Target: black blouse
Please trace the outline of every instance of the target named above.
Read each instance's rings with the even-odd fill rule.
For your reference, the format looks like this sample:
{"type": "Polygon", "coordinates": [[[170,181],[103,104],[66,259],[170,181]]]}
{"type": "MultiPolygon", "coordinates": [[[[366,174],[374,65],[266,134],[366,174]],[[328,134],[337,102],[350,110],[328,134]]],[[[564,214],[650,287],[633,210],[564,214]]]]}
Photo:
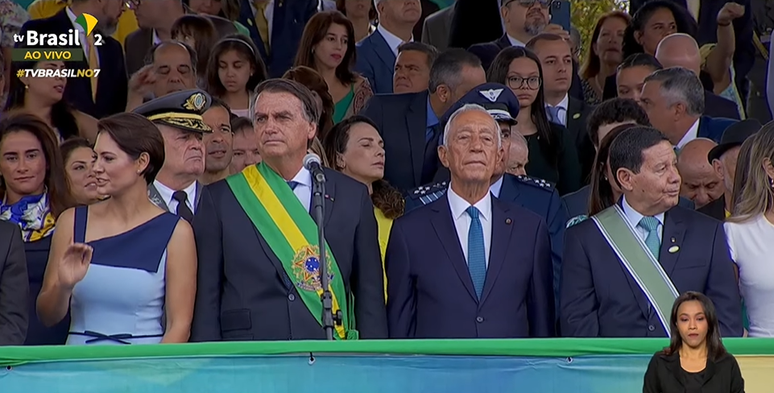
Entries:
{"type": "Polygon", "coordinates": [[[708,360],[706,368],[698,373],[689,373],[681,368],[678,352],[670,355],[659,352],[653,356],[644,377],[643,393],[744,393],[744,381],[738,364],[735,358],[729,354],[724,354],[716,361],[708,360]]]}

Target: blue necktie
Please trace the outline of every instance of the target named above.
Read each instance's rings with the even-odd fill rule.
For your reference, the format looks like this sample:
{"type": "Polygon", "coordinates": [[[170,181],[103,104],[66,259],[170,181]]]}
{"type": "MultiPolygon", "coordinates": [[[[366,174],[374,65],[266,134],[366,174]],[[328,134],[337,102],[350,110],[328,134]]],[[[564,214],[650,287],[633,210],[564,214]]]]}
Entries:
{"type": "Polygon", "coordinates": [[[291,190],[294,191],[295,189],[300,183],[295,181],[287,181],[287,183],[291,190]]]}
{"type": "Polygon", "coordinates": [[[556,107],[550,106],[547,105],[546,107],[548,119],[551,122],[556,123],[554,124],[564,125],[561,121],[559,115],[559,110],[561,109],[560,107],[556,107]]]}
{"type": "Polygon", "coordinates": [[[434,138],[437,133],[437,128],[441,127],[439,126],[441,125],[437,124],[426,128],[426,143],[428,143],[434,138]]]}
{"type": "Polygon", "coordinates": [[[646,238],[645,243],[647,247],[656,260],[659,260],[661,242],[659,238],[657,228],[658,230],[659,222],[657,218],[648,216],[641,219],[638,226],[646,230],[647,230],[648,234],[646,238]]]}
{"type": "Polygon", "coordinates": [[[476,207],[470,206],[466,211],[471,219],[468,236],[468,267],[471,278],[479,300],[482,294],[486,276],[486,269],[487,271],[483,230],[479,215],[480,213],[476,207]]]}

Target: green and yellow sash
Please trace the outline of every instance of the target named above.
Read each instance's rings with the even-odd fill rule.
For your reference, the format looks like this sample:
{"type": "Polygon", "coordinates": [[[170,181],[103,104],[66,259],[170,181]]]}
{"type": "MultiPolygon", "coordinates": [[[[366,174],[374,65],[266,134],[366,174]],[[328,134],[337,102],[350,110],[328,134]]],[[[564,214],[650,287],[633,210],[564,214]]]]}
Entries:
{"type": "MultiPolygon", "coordinates": [[[[319,252],[317,230],[317,225],[287,184],[280,176],[264,163],[245,168],[241,173],[227,178],[227,183],[243,209],[282,264],[287,275],[294,283],[301,298],[314,317],[321,323],[322,311],[321,296],[323,292],[319,272],[319,252]]],[[[341,273],[329,246],[326,243],[326,252],[330,282],[330,289],[333,299],[333,311],[334,317],[340,310],[343,324],[335,326],[334,338],[341,339],[357,339],[357,333],[352,327],[354,318],[349,314],[345,287],[341,273]]]]}

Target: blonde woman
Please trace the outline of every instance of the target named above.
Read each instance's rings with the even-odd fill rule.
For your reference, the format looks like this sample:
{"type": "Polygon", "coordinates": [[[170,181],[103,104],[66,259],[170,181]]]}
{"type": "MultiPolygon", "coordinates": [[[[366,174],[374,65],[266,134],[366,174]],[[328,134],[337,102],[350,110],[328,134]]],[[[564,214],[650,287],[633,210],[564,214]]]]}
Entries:
{"type": "Polygon", "coordinates": [[[774,124],[770,123],[761,129],[758,134],[749,138],[742,146],[738,159],[732,201],[732,215],[725,225],[731,255],[737,266],[740,291],[745,304],[749,323],[748,333],[750,337],[774,337],[774,310],[771,306],[774,302],[774,271],[771,267],[771,256],[774,252],[774,174],[774,124]]]}

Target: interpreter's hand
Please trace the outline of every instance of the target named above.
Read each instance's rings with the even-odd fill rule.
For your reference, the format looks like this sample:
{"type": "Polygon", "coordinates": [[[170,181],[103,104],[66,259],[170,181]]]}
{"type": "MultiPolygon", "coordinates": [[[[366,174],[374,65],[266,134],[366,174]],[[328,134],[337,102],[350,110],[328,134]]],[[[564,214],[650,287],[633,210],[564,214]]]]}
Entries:
{"type": "Polygon", "coordinates": [[[567,41],[571,41],[571,37],[569,32],[563,29],[563,27],[557,24],[548,24],[543,31],[545,33],[553,34],[557,35],[561,37],[567,41]]]}
{"type": "Polygon", "coordinates": [[[128,87],[130,94],[136,94],[142,96],[146,95],[152,91],[156,78],[156,76],[152,65],[146,65],[135,73],[131,77],[128,83],[128,87]]]}
{"type": "Polygon", "coordinates": [[[60,285],[66,288],[72,288],[84,278],[89,268],[93,253],[93,248],[87,244],[79,243],[69,245],[62,257],[59,261],[59,265],[57,271],[60,285]]]}
{"type": "Polygon", "coordinates": [[[717,18],[717,23],[720,25],[727,25],[733,22],[733,20],[737,19],[743,16],[745,12],[745,7],[737,3],[731,2],[727,2],[719,12],[717,18]]]}

